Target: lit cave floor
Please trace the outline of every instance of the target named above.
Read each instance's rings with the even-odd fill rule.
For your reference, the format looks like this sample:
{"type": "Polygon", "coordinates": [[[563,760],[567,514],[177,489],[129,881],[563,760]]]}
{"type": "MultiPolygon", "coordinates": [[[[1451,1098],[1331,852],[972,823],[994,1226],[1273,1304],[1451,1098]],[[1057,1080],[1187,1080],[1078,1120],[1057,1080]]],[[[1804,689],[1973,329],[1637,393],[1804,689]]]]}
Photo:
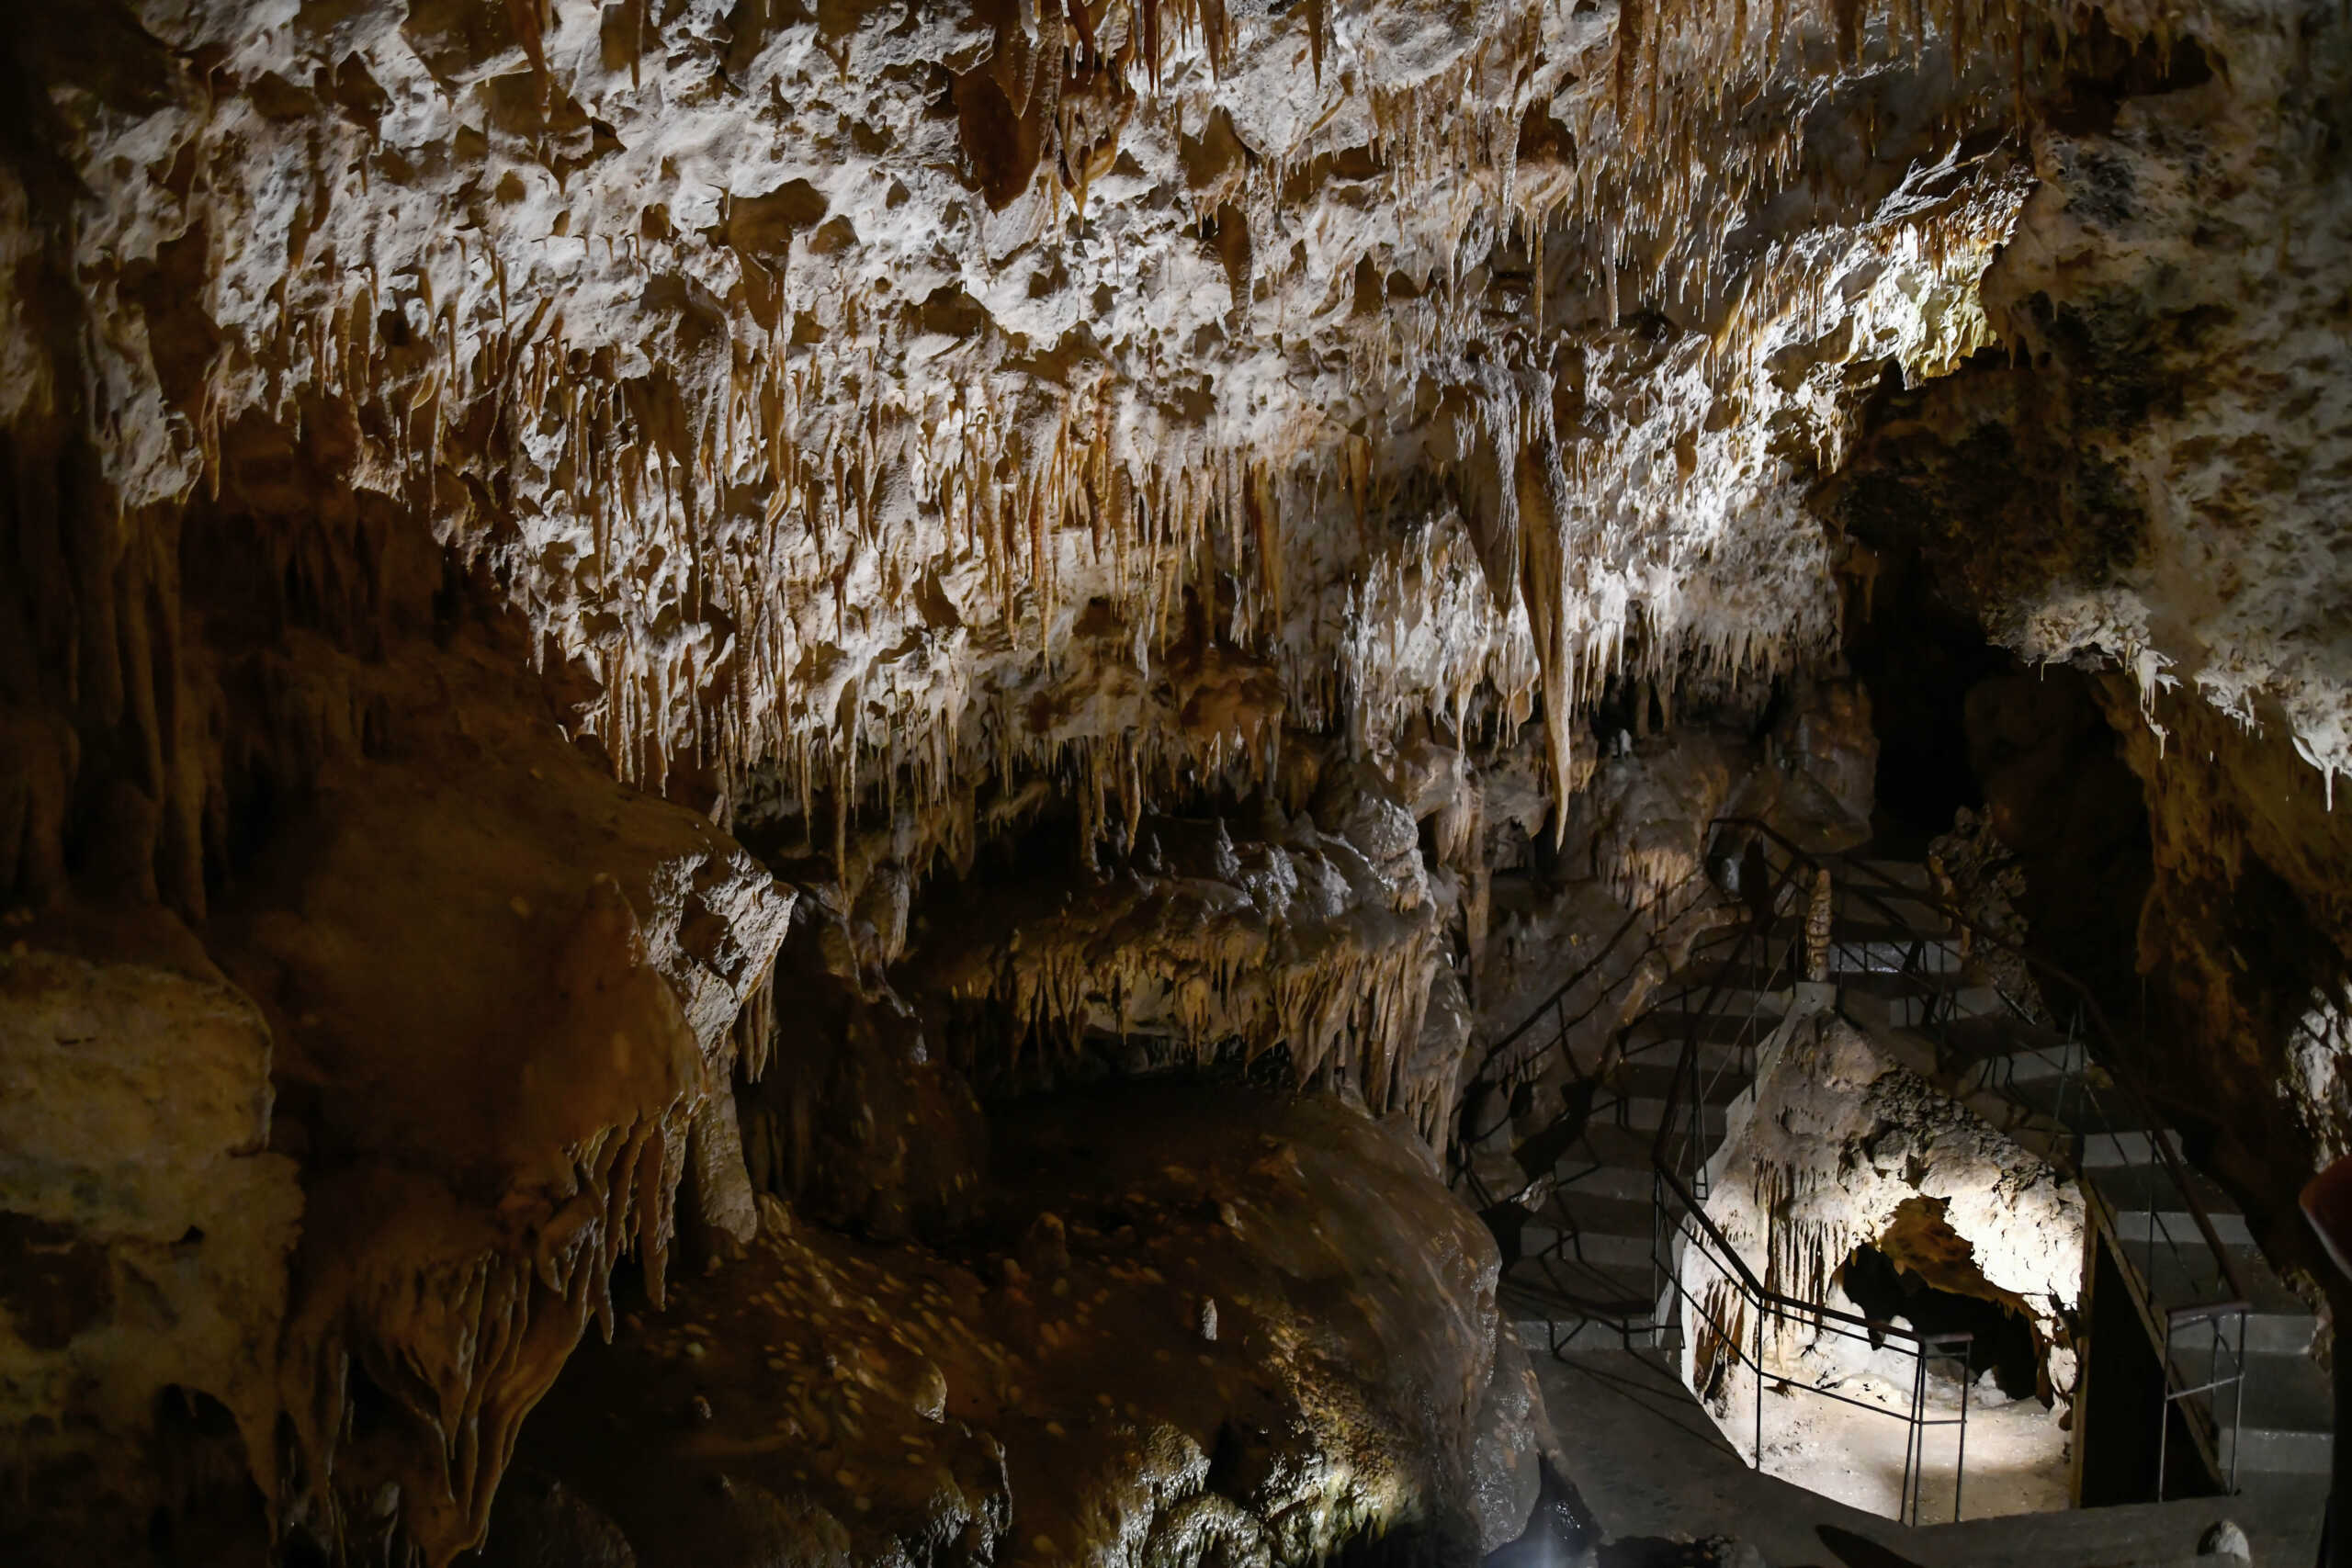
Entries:
{"type": "MultiPolygon", "coordinates": [[[[1769,1383],[1764,1398],[1764,1472],[1860,1510],[1889,1517],[1895,1516],[1904,1476],[1908,1389],[1877,1378],[1854,1375],[1833,1386],[1837,1394],[1874,1406],[1869,1410],[1795,1389],[1776,1393],[1769,1383]]],[[[2030,1399],[2010,1402],[1988,1392],[1989,1382],[1970,1393],[1958,1517],[1974,1519],[2063,1510],[2069,1506],[2069,1439],[2057,1413],[2030,1399]]],[[[1936,1524],[1954,1519],[1954,1479],[1960,1428],[1956,1424],[1928,1427],[1925,1433],[1926,1461],[1918,1517],[1936,1524]]],[[[1946,1380],[1930,1380],[1927,1420],[1957,1423],[1961,1413],[1959,1384],[1946,1380]]]]}
{"type": "MultiPolygon", "coordinates": [[[[1750,1468],[1661,1359],[1648,1352],[1602,1351],[1532,1357],[1558,1438],[1566,1473],[1605,1533],[1611,1538],[1701,1539],[1729,1536],[1753,1546],[1773,1568],[2182,1568],[2196,1562],[2196,1543],[2211,1523],[2233,1517],[2253,1536],[2256,1563],[2295,1564],[2312,1561],[2315,1524],[2257,1495],[1983,1517],[1980,1512],[2038,1494],[2064,1506],[2064,1436],[2032,1401],[1990,1412],[1971,1410],[1965,1522],[1907,1529],[1858,1503],[1891,1506],[1901,1462],[1901,1422],[1856,1411],[1844,1427],[1799,1428],[1800,1453],[1815,1464],[1847,1444],[1853,1490],[1829,1496],[1750,1468]],[[1861,1422],[1889,1429],[1892,1438],[1859,1430],[1861,1422]]],[[[1939,1472],[1931,1448],[1928,1514],[1933,1516],[1939,1472]]],[[[1767,1396],[1776,1406],[1809,1396],[1767,1396]]]]}

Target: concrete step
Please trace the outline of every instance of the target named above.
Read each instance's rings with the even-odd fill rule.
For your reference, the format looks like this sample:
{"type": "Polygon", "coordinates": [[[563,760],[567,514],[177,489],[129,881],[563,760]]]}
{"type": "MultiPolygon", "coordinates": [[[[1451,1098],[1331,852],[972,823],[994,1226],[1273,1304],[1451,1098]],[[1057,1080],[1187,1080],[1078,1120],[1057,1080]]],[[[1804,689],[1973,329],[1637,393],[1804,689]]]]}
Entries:
{"type": "MultiPolygon", "coordinates": [[[[2118,1213],[2135,1209],[2145,1212],[2153,1199],[2160,1212],[2183,1207],[2179,1190],[2168,1171],[2161,1167],[2115,1167],[2100,1170],[2094,1179],[2098,1193],[2118,1213]]],[[[2189,1190],[2209,1214],[2238,1213],[2235,1201],[2213,1180],[2191,1168],[2188,1170],[2189,1190]]]]}
{"type": "MultiPolygon", "coordinates": [[[[2320,1437],[2324,1452],[2334,1425],[2333,1399],[2326,1373],[2305,1355],[2256,1352],[2246,1355],[2243,1395],[2227,1384],[2209,1393],[2188,1396],[2213,1414],[2216,1426],[2224,1430],[2241,1424],[2247,1434],[2247,1461],[2253,1461],[2256,1434],[2267,1434],[2273,1446],[2292,1450],[2285,1440],[2297,1435],[2320,1437]]],[[[2237,1359],[2227,1351],[2216,1358],[2210,1342],[2175,1348],[2175,1368],[2188,1385],[2202,1385],[2228,1372],[2237,1359]]],[[[2271,1464],[2264,1468],[2294,1468],[2271,1464]]]]}
{"type": "MultiPolygon", "coordinates": [[[[2143,1132],[2157,1124],[2135,1111],[2131,1101],[2112,1088],[2091,1089],[2077,1076],[2052,1076],[1996,1081],[1987,1090],[2026,1111],[2050,1118],[2083,1134],[2143,1132]]],[[[2174,1140],[2174,1153],[2180,1153],[2177,1138],[2174,1140]]],[[[2143,1145],[2153,1151],[2153,1143],[2143,1145]]]]}
{"type": "MultiPolygon", "coordinates": [[[[2160,1245],[2167,1242],[2183,1247],[2206,1246],[2194,1216],[2184,1208],[2159,1209],[2152,1213],[2143,1206],[2117,1212],[2113,1229],[2120,1239],[2134,1245],[2154,1238],[2160,1245]]],[[[2210,1213],[2206,1215],[2218,1240],[2227,1248],[2252,1248],[2256,1243],[2245,1216],[2233,1212],[2210,1213]]]]}
{"type": "Polygon", "coordinates": [[[1655,1330],[1645,1323],[1621,1322],[1613,1319],[1585,1317],[1556,1317],[1538,1312],[1533,1315],[1510,1318],[1515,1335],[1531,1357],[1556,1356],[1572,1353],[1626,1350],[1648,1345],[1655,1337],[1655,1330]]]}
{"type": "MultiPolygon", "coordinates": [[[[2152,1250],[2143,1244],[2126,1244],[2122,1250],[2132,1273],[2146,1277],[2151,1298],[2162,1308],[2180,1308],[2229,1299],[2230,1292],[2209,1249],[2202,1247],[2168,1247],[2160,1244],[2152,1250]]],[[[2227,1247],[2226,1251],[2251,1299],[2252,1313],[2290,1318],[2309,1314],[2307,1306],[2274,1275],[2256,1247],[2227,1247]]]]}
{"type": "Polygon", "coordinates": [[[1625,1037],[1629,1047],[1636,1044],[1667,1043],[1678,1048],[1687,1037],[1694,1037],[1702,1044],[1731,1045],[1745,1041],[1759,1041],[1770,1033],[1781,1015],[1777,1006],[1770,1010],[1727,1012],[1702,1012],[1679,1009],[1655,1010],[1628,1027],[1625,1037]]]}
{"type": "Polygon", "coordinates": [[[1563,1192],[1648,1204],[1653,1191],[1653,1134],[1607,1122],[1588,1127],[1586,1136],[1568,1151],[1556,1168],[1563,1192]]]}
{"type": "Polygon", "coordinates": [[[1922,934],[1947,935],[1953,930],[1947,917],[1929,905],[1885,888],[1860,883],[1833,883],[1833,910],[1837,919],[1882,926],[1894,926],[1922,934]]]}
{"type": "Polygon", "coordinates": [[[1757,963],[1751,949],[1749,956],[1737,963],[1716,957],[1696,958],[1673,976],[1671,984],[1677,987],[1711,986],[1719,980],[1726,985],[1753,991],[1784,992],[1794,978],[1785,964],[1757,963]]]}
{"type": "Polygon", "coordinates": [[[1585,1264],[1566,1259],[1526,1260],[1508,1273],[1498,1288],[1498,1311],[1511,1323],[1521,1342],[1531,1352],[1624,1347],[1631,1340],[1645,1340],[1652,1337],[1655,1310],[1653,1272],[1645,1258],[1638,1263],[1585,1264]]]}
{"type": "Polygon", "coordinates": [[[1986,1031],[1969,1032],[1964,1024],[1954,1027],[1952,1045],[1973,1060],[1962,1078],[1969,1088],[1991,1088],[2068,1080],[2082,1073],[2087,1064],[2087,1053],[2080,1042],[2072,1042],[2018,1021],[2000,1032],[1999,1038],[2013,1043],[2022,1039],[2037,1039],[2037,1043],[2018,1044],[1994,1055],[1969,1048],[1973,1045],[1990,1043],[1996,1037],[1986,1031]]]}
{"type": "Polygon", "coordinates": [[[1647,1266],[1653,1255],[1654,1208],[1646,1190],[1638,1199],[1611,1197],[1584,1190],[1572,1190],[1556,1195],[1522,1232],[1522,1247],[1529,1252],[1552,1252],[1592,1265],[1647,1266]]]}
{"type": "Polygon", "coordinates": [[[2308,1357],[2319,1325],[2317,1316],[2306,1312],[2257,1311],[2248,1314],[2245,1329],[2246,1348],[2250,1353],[2308,1357]]]}
{"type": "MultiPolygon", "coordinates": [[[[1901,972],[1907,968],[1923,975],[1956,974],[1961,966],[1959,944],[1952,937],[1915,931],[1881,921],[1842,920],[1833,926],[1829,957],[1831,971],[1837,975],[1901,972]]],[[[1770,937],[1776,960],[1785,953],[1802,953],[1805,934],[1803,917],[1784,915],[1774,921],[1770,937]]]]}
{"type": "Polygon", "coordinates": [[[2087,1173],[2120,1167],[2149,1164],[2158,1158],[2149,1134],[2145,1131],[2086,1134],[2082,1140],[2080,1156],[2081,1168],[2087,1173]]]}
{"type": "MultiPolygon", "coordinates": [[[[1940,1523],[1905,1532],[1895,1526],[1873,1524],[1869,1532],[1884,1540],[1902,1559],[1929,1568],[2224,1568],[2233,1559],[2198,1554],[2198,1543],[2213,1523],[2227,1517],[2252,1537],[2255,1562],[2267,1568],[2301,1568],[2313,1561],[2325,1487],[2313,1488],[2307,1478],[2256,1474],[2241,1477],[2242,1495],[2112,1506],[2052,1513],[2010,1515],[1957,1524],[1940,1523]]],[[[1839,1561],[1817,1552],[1790,1560],[1813,1562],[1839,1561]]]]}
{"type": "Polygon", "coordinates": [[[1877,859],[1866,859],[1854,863],[1859,871],[1901,887],[1922,891],[1931,889],[1932,880],[1925,863],[1920,862],[1877,859]]]}
{"type": "Polygon", "coordinates": [[[2326,1432],[2267,1428],[2249,1426],[2242,1430],[2223,1429],[2219,1443],[2219,1459],[2225,1474],[2234,1461],[2241,1480],[2249,1472],[2324,1476],[2330,1472],[2332,1461],[2332,1437],[2326,1432]]]}
{"type": "Polygon", "coordinates": [[[1948,939],[1915,938],[1908,933],[1860,929],[1834,933],[1829,961],[1832,973],[1838,976],[1912,970],[1924,975],[1957,974],[1962,966],[1958,945],[1948,939]]]}
{"type": "MultiPolygon", "coordinates": [[[[1832,942],[1898,943],[1907,948],[1916,943],[1958,951],[1958,936],[1940,929],[1922,930],[1878,913],[1844,913],[1833,909],[1832,942]]],[[[1802,943],[1810,912],[1806,905],[1801,902],[1782,908],[1775,916],[1770,930],[1774,941],[1802,943]]]]}
{"type": "Polygon", "coordinates": [[[1838,987],[1840,1005],[1858,1022],[1872,1028],[1917,1029],[1931,1025],[1940,1031],[1958,1018],[1984,1018],[2007,1010],[1997,991],[1988,987],[1942,984],[1959,978],[1953,975],[1928,976],[1871,973],[1840,976],[1838,987]]]}

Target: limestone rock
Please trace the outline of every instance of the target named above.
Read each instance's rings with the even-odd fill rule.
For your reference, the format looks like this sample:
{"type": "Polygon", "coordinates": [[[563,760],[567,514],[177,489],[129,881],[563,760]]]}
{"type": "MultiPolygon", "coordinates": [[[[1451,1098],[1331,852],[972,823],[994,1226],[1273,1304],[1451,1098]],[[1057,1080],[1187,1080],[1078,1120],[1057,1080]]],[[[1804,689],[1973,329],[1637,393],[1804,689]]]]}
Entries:
{"type": "Polygon", "coordinates": [[[1494,1250],[1483,1229],[1424,1169],[1403,1136],[1329,1102],[1148,1085],[1122,1087],[1090,1103],[1036,1102],[998,1128],[1009,1171],[997,1194],[1010,1217],[1085,1174],[1092,1190],[1115,1192],[1139,1235],[1132,1252],[1090,1226],[1069,1227],[1068,1293],[1025,1297],[922,1245],[860,1243],[829,1231],[763,1236],[747,1264],[675,1285],[676,1313],[582,1352],[523,1439],[523,1461],[615,1522],[643,1565],[772,1562],[729,1520],[743,1497],[781,1517],[831,1521],[816,1535],[846,1562],[880,1562],[927,1542],[942,1561],[976,1563],[1030,1550],[1079,1558],[1129,1543],[1146,1562],[1190,1563],[1212,1544],[1242,1561],[1293,1562],[1398,1531],[1438,1551],[1476,1551],[1495,1497],[1514,1494],[1540,1412],[1493,1308],[1494,1250]],[[716,1419],[698,1430],[651,1418],[689,1388],[707,1398],[716,1419]],[[1204,1187],[1227,1191],[1250,1222],[1236,1232],[1195,1214],[1204,1187]],[[1208,1341],[1169,1302],[1214,1294],[1221,1330],[1208,1341]],[[943,1414],[926,1415],[902,1391],[937,1375],[946,1390],[943,1414]]]}
{"type": "Polygon", "coordinates": [[[232,1417],[232,1474],[245,1462],[268,1476],[277,1445],[273,1358],[288,1306],[288,1264],[305,1210],[295,1161],[270,1149],[272,1037],[259,1009],[207,966],[193,971],[169,949],[96,963],[43,944],[38,929],[0,951],[0,1466],[57,1476],[0,1528],[0,1546],[39,1556],[111,1513],[134,1533],[159,1500],[154,1430],[161,1406],[208,1402],[232,1417]]]}

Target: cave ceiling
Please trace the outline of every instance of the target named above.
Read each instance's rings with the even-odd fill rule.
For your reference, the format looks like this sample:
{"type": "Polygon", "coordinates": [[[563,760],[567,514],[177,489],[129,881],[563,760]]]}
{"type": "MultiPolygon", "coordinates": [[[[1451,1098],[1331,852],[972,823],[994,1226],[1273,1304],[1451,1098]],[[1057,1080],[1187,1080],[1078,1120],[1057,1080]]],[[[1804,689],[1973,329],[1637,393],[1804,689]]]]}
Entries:
{"type": "MultiPolygon", "coordinates": [[[[980,1107],[907,1021],[994,1007],[1020,1031],[1125,1029],[1137,1008],[1190,1046],[1282,1039],[1442,1146],[1486,954],[1494,833],[1578,840],[1628,905],[1698,876],[1703,819],[1747,795],[1751,740],[1865,782],[1878,752],[1850,688],[1767,722],[1766,695],[1824,673],[1898,552],[2021,660],[2098,668],[2158,812],[2159,861],[2230,885],[2245,843],[2283,870],[2314,974],[2352,956],[2352,842],[2327,814],[2352,756],[2352,39],[2334,0],[32,0],[0,53],[0,901],[23,939],[10,962],[0,1197],[117,1258],[204,1252],[160,1297],[186,1306],[100,1352],[41,1344],[7,1398],[128,1429],[157,1385],[209,1388],[229,1408],[263,1494],[321,1540],[405,1538],[437,1563],[479,1541],[516,1434],[635,1256],[652,1305],[689,1231],[795,1256],[756,1206],[808,1162],[808,1090],[828,1139],[894,1093],[946,1134],[856,1199],[889,1223],[968,1208],[980,1107]],[[1085,871],[1107,844],[1129,880],[1056,883],[926,936],[925,879],[1072,817],[1085,871]],[[1590,793],[1611,685],[1660,712],[1722,703],[1754,732],[1669,742],[1590,793]],[[179,1070],[203,1088],[162,1176],[96,1155],[179,1070]],[[861,1062],[902,1050],[892,1088],[820,1079],[795,1030],[861,1062]],[[2267,747],[2230,789],[2166,769],[2176,739],[2214,754],[2267,747]],[[102,1084],[61,1041],[141,1041],[102,1084]],[[403,1412],[379,1431],[353,1417],[358,1379],[403,1412]],[[1149,824],[1211,801],[1260,820],[1149,824]]],[[[1483,1389],[1492,1323],[1464,1319],[1438,1376],[1483,1389]]],[[[2230,1029],[2257,1006],[2201,947],[2202,1009],[2230,1029]]],[[[865,1268],[824,1238],[797,1289],[865,1268]]],[[[1427,1174],[1382,1145],[1403,1203],[1427,1174]]],[[[1197,1301],[1153,1332],[1200,1334],[1197,1301]]]]}

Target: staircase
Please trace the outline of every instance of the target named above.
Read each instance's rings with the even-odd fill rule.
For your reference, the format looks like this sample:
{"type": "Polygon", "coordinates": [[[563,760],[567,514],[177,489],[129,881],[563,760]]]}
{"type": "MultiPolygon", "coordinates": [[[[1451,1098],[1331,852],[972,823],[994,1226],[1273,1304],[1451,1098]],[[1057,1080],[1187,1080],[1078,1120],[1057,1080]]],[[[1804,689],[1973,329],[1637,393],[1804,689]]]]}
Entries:
{"type": "MultiPolygon", "coordinates": [[[[1838,959],[1855,971],[1840,978],[1848,1016],[1938,1062],[1939,1077],[1981,1116],[2076,1173],[2091,1218],[2152,1347],[2160,1347],[2169,1371],[2167,1403],[2181,1408],[2180,1427],[2220,1486],[2314,1514],[2324,1506],[2332,1449],[2333,1409],[2328,1380],[2309,1356],[2318,1320],[2262,1257],[2244,1213],[2222,1188],[2180,1160],[2178,1135],[2093,1062],[2081,1037],[2030,1022],[1998,991],[1962,984],[1957,962],[1890,984],[1879,964],[1884,951],[1848,950],[1841,932],[1838,959]],[[1872,1017],[1874,993],[1884,1008],[1872,1017]]],[[[1893,887],[1926,888],[1924,867],[1864,862],[1849,897],[1893,901],[1893,887]]],[[[1951,930],[1936,910],[1913,901],[1917,931],[1951,930]]],[[[2091,1380],[2082,1393],[2094,1410],[2101,1392],[2091,1380]]],[[[1958,959],[1957,942],[1941,942],[1958,959]]]]}
{"type": "MultiPolygon", "coordinates": [[[[1925,867],[1905,862],[1834,862],[1829,978],[1838,1008],[1896,1058],[1934,1077],[1989,1121],[2080,1175],[2093,1224],[2166,1372],[2165,1435],[2154,1495],[2200,1476],[2271,1506],[2315,1516],[2324,1504],[2333,1419],[2327,1380],[2308,1356],[2316,1320],[2265,1263],[2243,1215],[2220,1189],[2179,1162],[2177,1139],[2092,1061],[2082,1039],[2030,1022],[2001,993],[1963,979],[1962,933],[1934,899],[1925,867]]],[[[1456,1150],[1456,1176],[1476,1202],[1518,1224],[1517,1249],[1498,1289],[1502,1307],[1528,1348],[1557,1354],[1657,1346],[1676,1320],[1669,1283],[1653,1258],[1667,1256],[1657,1179],[1659,1130],[1680,1085],[1670,1165],[1702,1183],[1732,1104],[1752,1083],[1755,1049],[1792,1007],[1804,933],[1803,886],[1819,863],[1779,843],[1770,927],[1749,919],[1700,941],[1646,1011],[1619,1032],[1552,1125],[1513,1145],[1509,1124],[1456,1150]],[[1523,1168],[1530,1149],[1558,1156],[1542,1172],[1523,1168]],[[1551,1188],[1511,1204],[1532,1179],[1548,1175],[1551,1188]]]]}

